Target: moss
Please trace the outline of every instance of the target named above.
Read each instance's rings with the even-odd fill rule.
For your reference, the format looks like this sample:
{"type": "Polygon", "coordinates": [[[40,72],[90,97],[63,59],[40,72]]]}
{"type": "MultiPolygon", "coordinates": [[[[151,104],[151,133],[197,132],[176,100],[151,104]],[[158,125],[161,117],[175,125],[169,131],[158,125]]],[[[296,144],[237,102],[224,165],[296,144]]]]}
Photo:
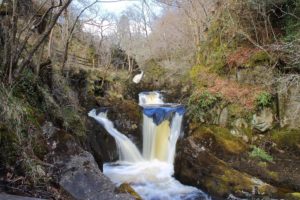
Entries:
{"type": "Polygon", "coordinates": [[[210,72],[214,72],[223,75],[226,70],[227,63],[226,60],[227,55],[232,52],[236,49],[240,39],[237,37],[232,35],[233,32],[230,30],[231,16],[227,12],[223,12],[217,17],[212,20],[209,27],[207,32],[206,39],[200,43],[200,49],[197,56],[197,60],[198,64],[202,65],[208,68],[210,72]]]}
{"type": "Polygon", "coordinates": [[[239,104],[231,103],[233,104],[229,104],[227,108],[228,108],[229,117],[229,121],[232,122],[236,119],[237,119],[241,118],[246,120],[246,122],[250,122],[252,119],[253,113],[241,105],[239,104]]]}
{"type": "Polygon", "coordinates": [[[216,194],[223,197],[228,197],[229,194],[233,194],[238,197],[245,197],[245,193],[252,193],[254,187],[258,187],[257,188],[260,194],[276,193],[276,191],[273,187],[265,183],[258,181],[247,174],[233,169],[229,167],[225,163],[222,162],[218,163],[214,163],[214,170],[211,172],[209,177],[205,177],[203,181],[203,187],[211,193],[216,194]]]}
{"type": "Polygon", "coordinates": [[[127,193],[131,195],[137,200],[142,200],[141,196],[130,186],[131,185],[127,183],[123,183],[118,187],[118,191],[121,193],[127,193]]]}
{"type": "Polygon", "coordinates": [[[16,134],[12,132],[10,132],[6,126],[0,123],[0,158],[1,162],[0,166],[3,167],[7,167],[4,165],[14,165],[16,162],[21,152],[20,151],[19,145],[20,145],[18,138],[16,134]]]}
{"type": "Polygon", "coordinates": [[[202,91],[204,92],[197,93],[197,92],[191,95],[188,102],[188,114],[192,116],[193,120],[199,122],[203,122],[207,115],[210,114],[208,111],[213,109],[222,99],[220,95],[216,94],[216,95],[206,91],[202,91]]]}
{"type": "Polygon", "coordinates": [[[267,168],[268,164],[267,162],[261,161],[257,163],[258,166],[263,168],[267,168]]]}
{"type": "Polygon", "coordinates": [[[208,138],[213,138],[214,141],[215,139],[215,148],[217,148],[221,147],[221,151],[223,151],[229,154],[240,154],[246,151],[247,150],[247,146],[241,139],[231,135],[229,129],[217,126],[202,126],[198,128],[193,132],[193,136],[202,140],[203,139],[205,143],[208,140],[212,140],[208,138]]]}
{"type": "Polygon", "coordinates": [[[294,192],[296,193],[290,193],[286,195],[286,199],[291,200],[300,200],[300,193],[298,192],[294,192]]]}
{"type": "Polygon", "coordinates": [[[260,65],[269,65],[271,59],[269,54],[267,52],[260,50],[262,51],[257,51],[251,55],[251,56],[247,62],[246,62],[245,66],[248,67],[254,67],[260,65]]]}
{"type": "Polygon", "coordinates": [[[64,107],[62,113],[64,121],[64,124],[63,124],[67,131],[68,130],[72,130],[73,134],[74,132],[76,136],[81,137],[85,136],[85,127],[84,120],[79,114],[77,110],[74,109],[76,108],[70,107],[64,107]]]}
{"type": "Polygon", "coordinates": [[[299,130],[281,129],[277,129],[279,130],[274,130],[270,133],[272,141],[274,141],[279,147],[284,149],[297,151],[300,152],[299,148],[300,142],[300,134],[299,130]]]}
{"type": "Polygon", "coordinates": [[[213,127],[213,132],[214,130],[216,137],[217,135],[217,141],[218,139],[220,143],[223,144],[224,148],[229,152],[233,154],[238,154],[243,152],[246,151],[246,147],[247,147],[243,141],[231,135],[229,129],[221,127],[215,126],[217,127],[213,127]]]}

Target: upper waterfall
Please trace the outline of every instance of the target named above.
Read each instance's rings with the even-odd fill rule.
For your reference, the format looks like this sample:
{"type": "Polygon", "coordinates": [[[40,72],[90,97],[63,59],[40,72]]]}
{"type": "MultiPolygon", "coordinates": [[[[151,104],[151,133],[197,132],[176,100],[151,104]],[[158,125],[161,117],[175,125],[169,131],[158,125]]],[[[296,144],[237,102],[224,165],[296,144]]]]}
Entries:
{"type": "Polygon", "coordinates": [[[153,91],[149,92],[143,92],[139,94],[139,105],[152,105],[157,104],[155,105],[164,104],[163,97],[161,93],[156,91],[153,91]]]}

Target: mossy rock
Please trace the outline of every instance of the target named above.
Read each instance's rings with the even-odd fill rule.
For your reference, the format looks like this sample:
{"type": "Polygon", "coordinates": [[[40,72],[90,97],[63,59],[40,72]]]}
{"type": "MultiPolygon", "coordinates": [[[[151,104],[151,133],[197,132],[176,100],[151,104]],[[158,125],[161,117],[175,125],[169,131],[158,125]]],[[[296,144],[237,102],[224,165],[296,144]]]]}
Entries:
{"type": "Polygon", "coordinates": [[[66,129],[67,130],[71,130],[76,136],[80,137],[84,137],[86,132],[85,125],[85,121],[83,117],[81,116],[80,115],[76,109],[72,107],[64,107],[62,113],[64,121],[64,124],[63,124],[66,129]]]}
{"type": "Polygon", "coordinates": [[[226,198],[231,194],[243,198],[251,198],[252,192],[255,188],[259,196],[268,195],[272,196],[277,193],[277,189],[262,181],[243,172],[237,170],[233,168],[227,163],[222,160],[225,157],[221,156],[218,157],[211,153],[210,149],[203,148],[202,143],[192,136],[186,138],[179,147],[175,163],[175,175],[181,182],[195,186],[205,190],[209,193],[216,196],[226,198]]]}
{"type": "Polygon", "coordinates": [[[300,192],[296,192],[294,193],[290,193],[286,195],[286,199],[291,200],[300,200],[300,192]]]}
{"type": "Polygon", "coordinates": [[[4,125],[0,123],[0,158],[2,167],[3,167],[16,164],[17,159],[20,155],[20,146],[18,138],[16,134],[8,130],[8,128],[4,125]]]}
{"type": "Polygon", "coordinates": [[[127,193],[131,195],[137,200],[142,200],[142,197],[130,186],[131,185],[127,183],[123,183],[118,187],[118,191],[121,193],[127,193]]]}
{"type": "Polygon", "coordinates": [[[246,109],[242,106],[238,104],[236,104],[232,103],[234,104],[229,104],[227,108],[228,108],[229,118],[230,122],[232,122],[236,119],[241,118],[245,119],[248,122],[250,122],[252,118],[253,113],[250,111],[246,109]]]}
{"type": "Polygon", "coordinates": [[[105,103],[105,106],[109,107],[108,116],[108,118],[112,120],[118,130],[125,134],[131,134],[140,137],[139,130],[138,128],[142,118],[141,111],[139,106],[136,101],[130,100],[122,100],[114,98],[109,100],[109,101],[105,103]]]}
{"type": "Polygon", "coordinates": [[[241,139],[234,136],[230,133],[229,129],[221,127],[215,126],[201,126],[193,131],[192,133],[192,137],[198,141],[200,141],[208,148],[213,152],[217,154],[224,154],[224,156],[229,156],[226,154],[236,155],[241,154],[247,151],[248,147],[246,143],[244,143],[241,139]]]}
{"type": "Polygon", "coordinates": [[[271,137],[271,138],[279,147],[280,148],[293,151],[300,152],[300,130],[282,129],[278,129],[280,130],[274,130],[270,133],[271,137]]]}
{"type": "Polygon", "coordinates": [[[57,145],[55,149],[55,153],[58,155],[64,156],[65,157],[69,157],[70,155],[74,155],[79,154],[82,150],[79,146],[79,145],[75,137],[71,134],[63,130],[59,130],[54,134],[52,139],[57,145]]]}

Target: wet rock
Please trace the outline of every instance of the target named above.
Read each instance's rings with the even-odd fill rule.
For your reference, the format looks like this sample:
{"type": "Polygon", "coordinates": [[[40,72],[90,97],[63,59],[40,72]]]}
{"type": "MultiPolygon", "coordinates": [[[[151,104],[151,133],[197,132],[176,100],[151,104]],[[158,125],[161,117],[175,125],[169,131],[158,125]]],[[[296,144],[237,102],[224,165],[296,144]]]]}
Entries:
{"type": "Polygon", "coordinates": [[[262,133],[267,131],[268,130],[272,129],[274,118],[272,111],[270,108],[265,108],[257,114],[255,114],[254,113],[252,122],[254,130],[257,130],[262,133]]]}
{"type": "Polygon", "coordinates": [[[142,197],[131,187],[128,183],[124,183],[122,184],[118,187],[118,191],[121,193],[127,193],[131,195],[137,200],[142,200],[142,197]]]}
{"type": "Polygon", "coordinates": [[[221,197],[227,197],[231,194],[238,197],[245,198],[250,198],[256,195],[264,196],[265,195],[271,196],[277,193],[277,189],[262,181],[245,173],[233,169],[229,164],[222,160],[211,152],[210,151],[211,148],[204,148],[200,139],[195,137],[191,136],[181,142],[179,146],[175,164],[175,175],[180,181],[186,184],[195,186],[204,190],[213,195],[221,197]]]}
{"type": "Polygon", "coordinates": [[[117,194],[115,191],[116,189],[114,185],[107,177],[102,174],[97,165],[92,155],[85,151],[80,154],[72,156],[64,165],[59,183],[61,187],[75,199],[80,200],[84,199],[87,200],[97,200],[101,199],[120,200],[132,200],[135,198],[128,194],[117,194]]]}
{"type": "Polygon", "coordinates": [[[0,200],[44,200],[39,198],[34,198],[21,196],[11,195],[3,193],[0,193],[0,200]]]}
{"type": "Polygon", "coordinates": [[[238,156],[241,154],[245,153],[247,150],[247,145],[239,138],[231,135],[229,129],[221,127],[215,126],[202,126],[200,127],[194,128],[194,130],[192,130],[191,136],[199,145],[204,147],[208,149],[213,153],[218,156],[224,158],[232,158],[232,156],[238,156]]]}
{"type": "Polygon", "coordinates": [[[125,134],[130,134],[138,136],[139,134],[139,129],[138,125],[140,124],[142,116],[141,114],[141,110],[137,102],[130,100],[121,100],[123,101],[118,101],[113,105],[109,111],[108,115],[111,120],[113,120],[115,125],[118,130],[125,134]]]}
{"type": "Polygon", "coordinates": [[[115,161],[118,157],[117,149],[115,141],[113,137],[109,135],[105,129],[98,123],[93,119],[89,119],[87,125],[87,138],[89,149],[89,150],[93,155],[101,170],[104,162],[110,162],[115,161]]]}

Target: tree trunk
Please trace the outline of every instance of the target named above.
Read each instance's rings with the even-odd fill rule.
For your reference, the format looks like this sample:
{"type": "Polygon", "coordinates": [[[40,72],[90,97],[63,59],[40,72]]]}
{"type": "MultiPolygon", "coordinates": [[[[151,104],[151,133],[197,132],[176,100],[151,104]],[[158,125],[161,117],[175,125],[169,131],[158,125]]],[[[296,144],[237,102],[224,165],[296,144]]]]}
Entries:
{"type": "Polygon", "coordinates": [[[50,33],[48,44],[48,57],[50,60],[51,56],[51,52],[52,44],[53,32],[53,28],[50,33]]]}

